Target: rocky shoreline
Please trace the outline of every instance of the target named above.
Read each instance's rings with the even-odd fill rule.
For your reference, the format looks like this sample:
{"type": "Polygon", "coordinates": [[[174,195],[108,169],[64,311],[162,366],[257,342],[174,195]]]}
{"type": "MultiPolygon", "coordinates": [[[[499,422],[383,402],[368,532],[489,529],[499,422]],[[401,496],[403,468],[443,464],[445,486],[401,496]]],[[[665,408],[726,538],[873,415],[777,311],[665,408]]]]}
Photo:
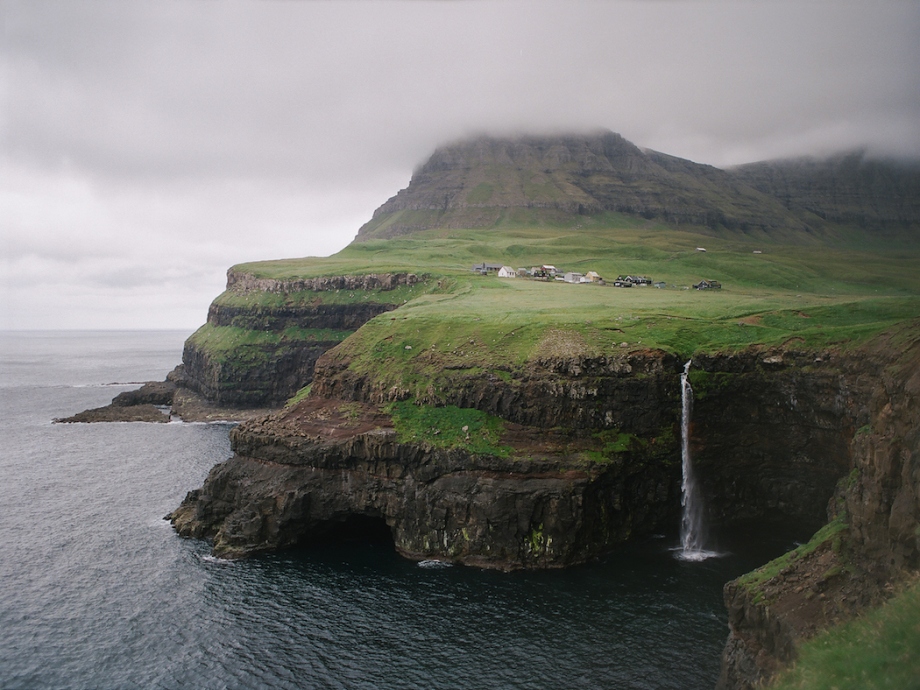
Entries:
{"type": "Polygon", "coordinates": [[[181,506],[168,517],[181,535],[213,540],[215,555],[233,558],[310,542],[356,518],[376,521],[390,531],[397,551],[414,560],[432,559],[496,569],[553,568],[584,562],[637,534],[647,534],[673,518],[680,471],[669,461],[650,471],[622,461],[592,462],[582,452],[597,445],[591,439],[541,433],[540,429],[515,426],[506,433],[517,445],[511,457],[473,453],[462,448],[442,449],[423,443],[401,443],[390,419],[377,405],[312,397],[277,414],[246,422],[231,432],[234,457],[213,469],[201,490],[190,492],[181,506]]]}
{"type": "Polygon", "coordinates": [[[53,419],[54,423],[144,422],[155,423],[167,423],[171,421],[196,422],[240,422],[272,412],[272,408],[240,408],[218,405],[208,400],[187,386],[183,366],[179,365],[164,381],[145,382],[139,389],[120,393],[106,406],[88,409],[68,417],[53,419]]]}

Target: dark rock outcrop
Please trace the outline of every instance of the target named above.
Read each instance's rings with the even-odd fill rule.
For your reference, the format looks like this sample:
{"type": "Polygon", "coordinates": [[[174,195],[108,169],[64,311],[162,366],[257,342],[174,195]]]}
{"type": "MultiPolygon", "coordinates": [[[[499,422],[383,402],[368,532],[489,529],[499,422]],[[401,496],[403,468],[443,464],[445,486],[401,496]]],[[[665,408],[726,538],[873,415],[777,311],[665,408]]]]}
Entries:
{"type": "Polygon", "coordinates": [[[226,326],[258,331],[273,331],[280,332],[290,328],[313,329],[356,330],[366,322],[378,315],[395,309],[398,305],[382,303],[367,302],[352,304],[328,304],[289,305],[278,307],[250,307],[222,305],[214,302],[209,307],[207,323],[217,326],[226,326]]]}
{"type": "Polygon", "coordinates": [[[169,412],[155,405],[147,404],[126,405],[122,404],[117,405],[113,403],[104,407],[88,409],[69,417],[53,419],[54,423],[85,423],[108,422],[140,422],[163,423],[171,421],[169,412]]]}
{"type": "Polygon", "coordinates": [[[643,464],[627,453],[609,462],[592,462],[582,455],[569,453],[574,441],[550,441],[538,430],[517,428],[514,433],[520,450],[523,437],[531,439],[530,452],[506,458],[471,453],[461,448],[441,449],[422,444],[399,443],[387,417],[373,406],[312,398],[274,417],[246,423],[231,433],[235,457],[213,469],[203,487],[190,493],[181,506],[168,517],[181,535],[213,538],[215,555],[235,557],[307,542],[356,516],[384,521],[398,550],[409,558],[431,558],[500,569],[560,567],[586,561],[636,534],[646,534],[673,519],[680,472],[672,449],[654,465],[643,464]]]}
{"type": "Polygon", "coordinates": [[[70,417],[55,419],[55,423],[133,422],[148,422],[161,423],[170,421],[170,410],[177,388],[176,382],[170,380],[160,382],[148,382],[136,390],[122,392],[115,396],[109,405],[102,407],[85,410],[70,417]]]}
{"type": "MultiPolygon", "coordinates": [[[[728,355],[697,355],[691,373],[696,396],[691,436],[692,452],[710,523],[727,524],[779,514],[797,520],[814,531],[826,521],[826,504],[839,480],[850,468],[849,438],[869,418],[867,404],[877,367],[860,356],[784,349],[753,348],[728,355]]],[[[637,351],[626,354],[597,357],[551,357],[531,362],[505,376],[447,368],[440,369],[416,400],[425,404],[473,407],[516,423],[543,428],[561,427],[589,432],[614,429],[646,439],[679,434],[680,395],[678,375],[683,365],[676,356],[659,351],[637,351]]],[[[347,356],[337,349],[318,361],[313,392],[319,396],[352,399],[379,405],[409,395],[411,391],[395,390],[351,369],[347,356]]]]}
{"type": "MultiPolygon", "coordinates": [[[[452,405],[477,409],[515,423],[534,427],[591,430],[615,428],[625,432],[653,436],[677,423],[675,401],[679,399],[678,360],[674,355],[655,350],[605,356],[549,357],[536,359],[521,367],[507,367],[502,378],[493,372],[438,360],[436,355],[425,355],[419,360],[422,366],[435,370],[415,399],[421,403],[436,406],[452,405]]],[[[329,353],[316,364],[313,393],[321,397],[339,398],[379,404],[410,397],[411,391],[395,389],[371,376],[353,372],[347,355],[338,351],[329,353]]]]}
{"type": "Polygon", "coordinates": [[[142,405],[171,406],[177,387],[175,381],[167,380],[160,382],[147,382],[138,390],[121,392],[112,400],[111,405],[117,407],[126,407],[142,405]]]}
{"type": "Polygon", "coordinates": [[[55,419],[53,423],[138,422],[166,423],[175,419],[187,422],[213,422],[218,421],[237,422],[264,415],[271,410],[263,407],[257,408],[223,407],[202,397],[187,387],[184,367],[179,365],[161,382],[147,382],[140,389],[118,393],[108,406],[86,410],[70,417],[55,419]]]}
{"type": "Polygon", "coordinates": [[[856,429],[869,421],[868,405],[879,364],[857,355],[779,349],[733,354],[699,355],[693,359],[694,409],[691,437],[694,463],[705,501],[709,522],[724,523],[788,514],[814,531],[826,522],[826,506],[839,478],[851,469],[850,441],[856,429]]]}
{"type": "Polygon", "coordinates": [[[390,273],[336,276],[322,276],[306,278],[278,279],[259,277],[245,271],[233,267],[227,271],[227,290],[243,294],[250,292],[286,293],[307,292],[322,292],[344,290],[359,290],[363,291],[374,290],[389,291],[401,286],[411,286],[419,283],[422,279],[414,273],[390,273]]]}
{"type": "Polygon", "coordinates": [[[220,407],[276,408],[313,380],[313,369],[319,357],[375,316],[397,308],[398,303],[374,297],[401,287],[412,287],[423,281],[413,273],[390,273],[343,276],[329,276],[283,280],[259,277],[232,267],[228,272],[227,291],[210,305],[206,327],[231,328],[273,336],[227,349],[216,350],[206,341],[193,336],[186,341],[183,353],[184,378],[181,385],[220,407]],[[352,292],[352,300],[325,302],[321,295],[341,291],[352,292]],[[260,294],[285,296],[283,303],[259,301],[260,294]],[[248,297],[242,305],[232,298],[248,297]],[[315,330],[316,335],[297,335],[315,330]]]}
{"type": "Polygon", "coordinates": [[[328,350],[338,344],[339,340],[325,341],[289,341],[239,348],[232,357],[224,359],[190,339],[186,342],[183,352],[183,364],[185,371],[184,386],[217,406],[224,407],[274,408],[281,405],[301,388],[311,382],[316,361],[328,350]]]}
{"type": "MultiPolygon", "coordinates": [[[[337,351],[320,361],[312,395],[300,407],[242,426],[233,433],[234,458],[214,470],[202,489],[192,493],[171,517],[182,534],[214,538],[216,553],[234,556],[300,543],[354,514],[386,521],[398,548],[407,555],[502,567],[551,567],[583,561],[632,536],[667,525],[678,512],[680,363],[672,356],[650,351],[608,357],[539,359],[509,377],[447,370],[424,404],[470,406],[506,419],[509,459],[398,442],[381,406],[401,395],[353,373],[337,351]],[[625,452],[587,460],[604,445],[604,429],[633,438],[625,452]],[[342,421],[341,405],[353,405],[377,421],[354,429],[342,421]],[[567,438],[539,447],[533,440],[553,429],[567,438]],[[530,538],[548,540],[537,559],[525,546],[530,538]]],[[[701,357],[697,420],[711,414],[714,422],[696,422],[691,440],[712,518],[725,523],[777,515],[819,528],[838,479],[848,471],[847,443],[865,412],[855,393],[864,385],[854,356],[755,349],[733,355],[701,357]]]]}

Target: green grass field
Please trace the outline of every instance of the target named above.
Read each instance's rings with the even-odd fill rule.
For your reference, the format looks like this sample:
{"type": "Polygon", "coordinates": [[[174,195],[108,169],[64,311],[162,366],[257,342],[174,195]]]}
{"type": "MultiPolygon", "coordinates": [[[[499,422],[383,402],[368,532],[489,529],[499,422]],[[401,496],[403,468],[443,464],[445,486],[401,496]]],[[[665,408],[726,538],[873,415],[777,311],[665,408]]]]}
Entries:
{"type": "Polygon", "coordinates": [[[409,271],[429,277],[423,285],[370,295],[366,293],[222,295],[219,303],[269,302],[386,300],[404,307],[374,319],[344,344],[360,368],[404,367],[412,361],[417,372],[425,370],[423,355],[433,353],[484,367],[520,364],[547,351],[547,334],[569,343],[567,353],[596,354],[656,347],[688,357],[695,352],[740,349],[753,344],[778,345],[791,341],[811,348],[851,347],[895,325],[920,317],[920,248],[852,249],[811,244],[787,245],[738,236],[729,239],[685,231],[609,213],[601,218],[586,218],[582,228],[504,226],[493,230],[431,230],[398,239],[356,242],[332,257],[283,260],[240,265],[237,269],[272,278],[409,271]],[[609,280],[620,274],[641,274],[667,285],[627,288],[472,275],[471,265],[484,261],[526,268],[544,263],[583,273],[593,269],[609,280]],[[698,291],[689,287],[703,278],[722,281],[722,290],[698,291]]]}

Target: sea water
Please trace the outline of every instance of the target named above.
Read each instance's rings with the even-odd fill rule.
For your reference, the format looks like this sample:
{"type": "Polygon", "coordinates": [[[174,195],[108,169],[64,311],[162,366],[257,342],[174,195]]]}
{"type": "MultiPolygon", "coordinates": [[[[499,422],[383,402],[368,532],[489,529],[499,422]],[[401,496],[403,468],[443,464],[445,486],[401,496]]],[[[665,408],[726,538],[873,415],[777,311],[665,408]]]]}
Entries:
{"type": "Polygon", "coordinates": [[[52,419],[108,403],[114,395],[140,381],[161,379],[180,360],[184,332],[10,332],[0,334],[0,461],[0,688],[676,688],[712,688],[717,678],[720,653],[728,632],[721,594],[723,583],[790,546],[771,531],[771,542],[745,537],[727,545],[725,558],[688,563],[671,557],[678,532],[628,545],[598,562],[562,571],[504,573],[402,560],[387,542],[360,540],[232,562],[211,558],[207,543],[179,538],[163,518],[191,490],[200,486],[211,466],[230,457],[229,424],[52,424],[52,419]]]}

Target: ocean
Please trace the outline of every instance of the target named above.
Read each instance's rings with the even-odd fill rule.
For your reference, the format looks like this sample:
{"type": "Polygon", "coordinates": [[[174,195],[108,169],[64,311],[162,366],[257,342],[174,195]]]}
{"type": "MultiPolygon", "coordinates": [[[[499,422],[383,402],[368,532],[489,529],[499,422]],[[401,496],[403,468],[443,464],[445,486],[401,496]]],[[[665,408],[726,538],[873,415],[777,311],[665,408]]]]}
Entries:
{"type": "Polygon", "coordinates": [[[723,583],[791,547],[789,535],[727,539],[722,557],[692,563],[675,558],[676,532],[628,545],[603,560],[564,571],[503,573],[405,560],[387,542],[358,540],[230,562],[211,558],[207,543],[179,538],[163,518],[192,489],[199,487],[212,466],[230,457],[229,424],[53,424],[51,420],[108,403],[114,395],[147,380],[160,380],[179,362],[186,331],[149,332],[8,332],[0,334],[0,503],[0,688],[478,688],[562,688],[709,689],[715,685],[728,626],[721,594],[723,583]]]}

